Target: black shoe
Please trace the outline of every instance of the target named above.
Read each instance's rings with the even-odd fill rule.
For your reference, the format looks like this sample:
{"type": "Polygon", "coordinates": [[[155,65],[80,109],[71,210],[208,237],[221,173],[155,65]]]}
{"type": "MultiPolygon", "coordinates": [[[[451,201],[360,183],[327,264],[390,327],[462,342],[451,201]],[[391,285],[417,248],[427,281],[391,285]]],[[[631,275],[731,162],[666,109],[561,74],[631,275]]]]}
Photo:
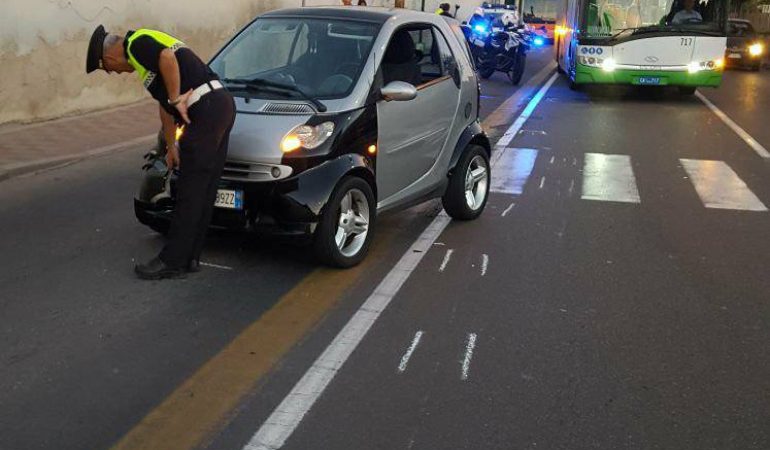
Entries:
{"type": "Polygon", "coordinates": [[[188,264],[186,271],[189,273],[195,273],[200,272],[201,268],[200,267],[200,261],[197,259],[192,259],[188,264]]]}
{"type": "Polygon", "coordinates": [[[185,273],[181,268],[173,268],[166,265],[161,259],[157,257],[144,264],[139,264],[135,266],[135,272],[140,279],[151,280],[158,280],[168,278],[177,278],[184,277],[185,273]]]}

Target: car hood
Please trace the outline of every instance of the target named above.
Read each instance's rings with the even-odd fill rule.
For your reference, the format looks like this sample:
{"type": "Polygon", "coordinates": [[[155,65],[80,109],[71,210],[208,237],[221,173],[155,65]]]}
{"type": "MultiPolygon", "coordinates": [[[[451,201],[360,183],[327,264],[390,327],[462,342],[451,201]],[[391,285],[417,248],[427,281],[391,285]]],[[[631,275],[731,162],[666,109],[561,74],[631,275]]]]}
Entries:
{"type": "Polygon", "coordinates": [[[756,37],[728,37],[727,42],[727,48],[742,48],[746,47],[756,41],[756,37]]]}
{"type": "MultiPolygon", "coordinates": [[[[230,135],[227,160],[232,161],[252,163],[281,164],[283,154],[280,147],[282,139],[294,128],[307,122],[313,115],[312,113],[300,114],[281,113],[279,114],[263,112],[266,106],[278,104],[276,102],[254,101],[247,103],[242,99],[236,99],[237,112],[234,125],[230,135]]],[[[277,102],[283,105],[291,105],[293,104],[284,102],[277,102]]],[[[294,105],[307,106],[296,102],[294,105]]]]}

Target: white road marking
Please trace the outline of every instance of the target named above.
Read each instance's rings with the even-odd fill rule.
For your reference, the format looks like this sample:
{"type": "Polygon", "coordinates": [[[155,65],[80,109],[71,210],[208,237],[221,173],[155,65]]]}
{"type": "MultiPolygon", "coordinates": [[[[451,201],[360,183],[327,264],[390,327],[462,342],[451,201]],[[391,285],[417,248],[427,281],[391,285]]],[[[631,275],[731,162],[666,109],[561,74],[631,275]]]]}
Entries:
{"type": "Polygon", "coordinates": [[[486,275],[488,267],[489,261],[489,257],[487,254],[483,254],[482,257],[481,275],[482,277],[486,275]]]}
{"type": "Polygon", "coordinates": [[[445,254],[444,258],[439,268],[439,272],[444,272],[444,271],[448,264],[454,251],[454,249],[448,249],[445,254]]]}
{"type": "Polygon", "coordinates": [[[421,331],[417,331],[410,345],[401,359],[400,363],[398,367],[398,372],[403,373],[406,369],[409,361],[412,355],[420,341],[424,333],[420,330],[421,331]]]}
{"type": "Polygon", "coordinates": [[[570,185],[568,189],[569,196],[571,196],[573,193],[574,188],[575,184],[575,180],[573,179],[572,178],[570,185]]]}
{"type": "Polygon", "coordinates": [[[696,92],[695,95],[718,117],[742,139],[762,158],[770,158],[770,152],[760,144],[742,128],[725,114],[725,113],[699,92],[696,92]]]}
{"type": "Polygon", "coordinates": [[[230,271],[235,270],[232,267],[221,265],[211,263],[201,262],[200,263],[201,267],[202,266],[220,269],[223,270],[228,270],[230,271]]]}
{"type": "Polygon", "coordinates": [[[552,156],[549,162],[549,164],[553,164],[555,160],[555,156],[552,156]]]}
{"type": "Polygon", "coordinates": [[[558,77],[558,74],[554,73],[551,77],[542,87],[532,99],[517,119],[496,144],[496,148],[507,147],[518,133],[534,111],[537,106],[558,77]]]}
{"type": "Polygon", "coordinates": [[[724,161],[717,161],[686,159],[680,159],[681,162],[704,205],[709,208],[757,211],[768,211],[766,207],[731,168],[724,161]]]}
{"type": "MultiPolygon", "coordinates": [[[[352,353],[381,314],[387,307],[441,233],[452,220],[443,210],[423,232],[396,264],[324,351],[260,427],[243,449],[248,450],[274,450],[282,447],[352,353]]],[[[531,113],[558,76],[554,74],[546,84],[530,102],[525,111],[531,113]]],[[[496,148],[505,147],[525,122],[517,119],[506,133],[509,137],[504,146],[497,143],[496,148]]],[[[495,168],[496,159],[490,165],[495,168]]]]}
{"type": "Polygon", "coordinates": [[[596,153],[585,153],[583,176],[582,199],[614,202],[641,203],[632,168],[630,156],[626,155],[601,154],[596,153]]]}
{"type": "Polygon", "coordinates": [[[469,333],[466,348],[465,355],[462,363],[462,367],[461,380],[467,380],[471,361],[476,342],[477,336],[475,333],[469,333]]]}
{"type": "Polygon", "coordinates": [[[496,161],[495,169],[492,173],[492,179],[490,189],[491,192],[518,195],[522,194],[525,186],[533,170],[538,153],[536,149],[520,148],[497,150],[501,155],[496,161]]]}
{"type": "Polygon", "coordinates": [[[512,203],[502,212],[501,217],[504,217],[514,208],[515,204],[516,203],[512,203]]]}
{"type": "Polygon", "coordinates": [[[542,189],[544,185],[545,181],[545,176],[542,176],[540,180],[539,189],[542,189]]]}

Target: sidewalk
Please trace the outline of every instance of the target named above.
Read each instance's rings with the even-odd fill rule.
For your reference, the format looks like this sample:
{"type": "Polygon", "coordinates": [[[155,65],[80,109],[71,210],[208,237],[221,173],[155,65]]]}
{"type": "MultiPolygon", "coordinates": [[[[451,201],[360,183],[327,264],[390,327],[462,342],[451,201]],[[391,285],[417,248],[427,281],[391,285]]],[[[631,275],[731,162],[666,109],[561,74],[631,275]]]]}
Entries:
{"type": "Polygon", "coordinates": [[[152,143],[160,127],[157,104],[148,100],[130,105],[51,121],[25,125],[11,125],[0,127],[0,181],[13,176],[62,164],[87,157],[107,153],[143,143],[152,143]]]}

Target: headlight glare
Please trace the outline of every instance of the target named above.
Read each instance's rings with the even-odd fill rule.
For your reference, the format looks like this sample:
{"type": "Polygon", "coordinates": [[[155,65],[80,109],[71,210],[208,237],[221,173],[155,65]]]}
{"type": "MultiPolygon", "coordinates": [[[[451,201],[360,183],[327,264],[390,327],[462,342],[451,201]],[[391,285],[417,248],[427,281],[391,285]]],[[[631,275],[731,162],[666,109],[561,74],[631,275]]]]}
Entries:
{"type": "Polygon", "coordinates": [[[756,43],[750,46],[749,47],[749,52],[751,56],[758,56],[762,54],[764,49],[763,50],[763,45],[760,43],[756,43]]]}
{"type": "Polygon", "coordinates": [[[313,150],[323,144],[333,133],[334,129],[334,122],[325,122],[316,126],[304,125],[298,126],[285,136],[281,143],[281,149],[285,154],[301,148],[313,150]]]}
{"type": "Polygon", "coordinates": [[[692,62],[688,64],[688,72],[691,73],[696,73],[700,71],[701,69],[701,63],[697,62],[692,62]]]}
{"type": "Polygon", "coordinates": [[[607,72],[613,72],[616,68],[617,66],[615,60],[611,58],[608,58],[603,61],[602,66],[603,70],[607,72]]]}

